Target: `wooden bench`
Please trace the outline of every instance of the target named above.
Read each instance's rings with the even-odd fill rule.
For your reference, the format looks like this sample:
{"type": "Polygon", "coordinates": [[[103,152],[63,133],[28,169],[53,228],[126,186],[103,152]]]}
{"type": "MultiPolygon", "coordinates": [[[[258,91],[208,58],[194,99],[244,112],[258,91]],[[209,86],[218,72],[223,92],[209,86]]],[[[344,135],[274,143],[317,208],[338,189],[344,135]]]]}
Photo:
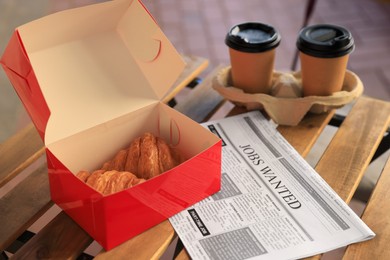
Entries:
{"type": "MultiPolygon", "coordinates": [[[[0,145],[0,191],[4,194],[0,199],[0,252],[7,251],[0,259],[6,259],[8,254],[17,259],[39,259],[43,258],[66,259],[77,259],[94,240],[62,211],[34,235],[25,231],[43,215],[54,207],[50,198],[43,144],[32,124],[16,133],[0,145]],[[29,233],[32,237],[26,241],[22,241],[29,233]]],[[[339,128],[324,152],[315,169],[347,203],[351,200],[362,177],[378,146],[389,127],[390,121],[390,103],[366,97],[360,97],[339,128]]],[[[390,184],[390,161],[388,161],[363,214],[362,218],[377,235],[374,239],[349,246],[344,254],[345,259],[386,259],[390,257],[390,252],[387,248],[387,242],[390,238],[390,208],[388,188],[390,184]]],[[[168,219],[134,238],[107,252],[101,251],[95,257],[99,259],[159,259],[175,239],[176,235],[168,219]]],[[[175,106],[177,110],[199,122],[234,114],[245,112],[242,108],[233,106],[224,100],[210,86],[215,74],[223,65],[211,72],[175,106]]],[[[303,157],[307,156],[320,135],[334,115],[335,111],[319,115],[308,114],[297,127],[278,126],[281,133],[303,157]]],[[[170,94],[163,101],[168,102],[207,67],[207,60],[195,57],[187,57],[187,67],[170,94]]],[[[175,257],[179,259],[188,259],[187,251],[183,250],[175,257]]],[[[89,259],[84,254],[83,259],[89,259]]]]}

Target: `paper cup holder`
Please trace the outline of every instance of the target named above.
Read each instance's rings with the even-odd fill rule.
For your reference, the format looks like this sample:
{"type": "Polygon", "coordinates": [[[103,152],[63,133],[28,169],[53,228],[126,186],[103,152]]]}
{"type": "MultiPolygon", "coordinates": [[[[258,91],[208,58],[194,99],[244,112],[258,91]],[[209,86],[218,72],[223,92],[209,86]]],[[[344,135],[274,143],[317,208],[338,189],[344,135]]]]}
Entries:
{"type": "Polygon", "coordinates": [[[273,74],[271,95],[259,93],[252,94],[243,92],[241,89],[232,86],[231,81],[230,65],[220,70],[213,80],[213,88],[226,99],[237,105],[246,107],[249,110],[265,109],[265,111],[275,123],[282,125],[289,125],[293,126],[298,124],[309,111],[313,113],[323,113],[335,108],[339,108],[349,103],[359,97],[363,92],[363,84],[356,74],[347,70],[345,76],[342,91],[336,92],[329,96],[310,96],[302,97],[301,90],[301,72],[281,72],[275,71],[273,74]]]}

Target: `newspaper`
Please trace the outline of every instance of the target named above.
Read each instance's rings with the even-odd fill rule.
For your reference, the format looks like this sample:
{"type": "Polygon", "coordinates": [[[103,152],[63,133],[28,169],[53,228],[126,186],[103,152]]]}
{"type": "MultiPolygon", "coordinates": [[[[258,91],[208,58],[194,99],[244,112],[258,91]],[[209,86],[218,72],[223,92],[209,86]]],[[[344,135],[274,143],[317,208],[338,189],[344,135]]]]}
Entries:
{"type": "Polygon", "coordinates": [[[204,124],[204,126],[219,136],[223,141],[222,156],[222,186],[221,191],[170,218],[171,223],[181,239],[187,251],[193,259],[295,259],[323,253],[353,243],[373,238],[375,235],[365,224],[280,134],[272,124],[257,110],[243,114],[204,124]]]}

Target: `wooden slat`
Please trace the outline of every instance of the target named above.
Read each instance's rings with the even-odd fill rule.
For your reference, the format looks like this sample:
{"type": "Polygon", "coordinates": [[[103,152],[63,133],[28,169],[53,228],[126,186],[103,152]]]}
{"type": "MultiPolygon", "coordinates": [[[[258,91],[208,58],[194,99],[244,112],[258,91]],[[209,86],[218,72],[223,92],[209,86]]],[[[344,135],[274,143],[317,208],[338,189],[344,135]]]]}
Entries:
{"type": "MultiPolygon", "coordinates": [[[[390,103],[365,97],[360,97],[337,132],[321,158],[315,169],[343,200],[349,203],[364,173],[382,138],[390,123],[390,103]]],[[[321,258],[320,254],[306,259],[312,260],[321,258]]]]}
{"type": "Polygon", "coordinates": [[[138,259],[140,260],[159,259],[165,251],[173,239],[174,237],[174,230],[168,220],[166,220],[158,225],[146,231],[132,239],[109,251],[103,252],[95,257],[96,260],[103,259],[138,259]]]}
{"type": "Polygon", "coordinates": [[[46,226],[15,254],[13,259],[75,259],[90,245],[93,240],[89,235],[70,218],[62,211],[46,226]]]}
{"type": "Polygon", "coordinates": [[[208,65],[208,60],[204,58],[195,56],[182,56],[184,61],[186,62],[186,65],[183,71],[172,87],[168,92],[169,93],[162,101],[166,103],[170,101],[173,98],[184,88],[204,70],[208,65]]]}
{"type": "Polygon", "coordinates": [[[214,77],[219,70],[225,66],[219,65],[197,86],[191,92],[182,102],[175,106],[175,109],[179,111],[195,121],[202,122],[209,114],[213,112],[216,107],[223,101],[223,97],[218,94],[212,87],[212,81],[214,77]]]}
{"type": "Polygon", "coordinates": [[[38,134],[33,124],[29,124],[26,128],[22,129],[22,130],[11,137],[6,141],[0,145],[0,188],[10,181],[13,178],[33,162],[43,155],[44,151],[43,147],[43,143],[38,134]]]}
{"type": "Polygon", "coordinates": [[[191,259],[186,250],[184,249],[180,251],[180,252],[175,259],[176,260],[186,260],[191,259]]]}
{"type": "Polygon", "coordinates": [[[278,126],[278,130],[284,137],[298,152],[298,153],[304,157],[308,154],[322,132],[332,118],[336,110],[333,110],[326,113],[320,114],[307,114],[303,119],[298,126],[291,127],[287,126],[278,126]]]}
{"type": "Polygon", "coordinates": [[[0,199],[0,251],[4,250],[7,247],[46,211],[53,204],[50,199],[48,179],[46,166],[44,165],[35,171],[14,188],[8,193],[0,199]]]}
{"type": "Polygon", "coordinates": [[[349,202],[353,195],[384,134],[388,127],[390,120],[390,103],[388,103],[366,97],[361,97],[356,103],[333,138],[316,167],[315,169],[338,194],[344,201],[349,202]]]}
{"type": "Polygon", "coordinates": [[[371,228],[376,235],[372,240],[351,245],[347,249],[343,259],[390,259],[390,252],[388,244],[390,240],[390,218],[389,214],[390,210],[390,194],[389,190],[390,184],[390,158],[389,158],[373,192],[366,208],[362,216],[362,220],[371,228]]]}

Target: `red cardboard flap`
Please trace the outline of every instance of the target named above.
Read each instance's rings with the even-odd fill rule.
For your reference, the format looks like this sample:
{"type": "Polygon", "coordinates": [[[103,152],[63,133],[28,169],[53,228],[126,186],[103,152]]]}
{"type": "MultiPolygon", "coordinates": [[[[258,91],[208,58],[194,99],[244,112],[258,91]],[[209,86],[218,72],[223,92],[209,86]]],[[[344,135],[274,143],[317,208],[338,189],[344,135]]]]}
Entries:
{"type": "Polygon", "coordinates": [[[31,66],[18,33],[17,30],[11,37],[10,41],[6,48],[1,61],[7,68],[17,74],[21,77],[25,78],[29,74],[31,70],[31,66]]]}
{"type": "Polygon", "coordinates": [[[15,90],[23,103],[42,139],[44,140],[44,135],[47,123],[50,113],[33,71],[19,36],[18,31],[15,31],[10,40],[0,61],[15,90]]]}

